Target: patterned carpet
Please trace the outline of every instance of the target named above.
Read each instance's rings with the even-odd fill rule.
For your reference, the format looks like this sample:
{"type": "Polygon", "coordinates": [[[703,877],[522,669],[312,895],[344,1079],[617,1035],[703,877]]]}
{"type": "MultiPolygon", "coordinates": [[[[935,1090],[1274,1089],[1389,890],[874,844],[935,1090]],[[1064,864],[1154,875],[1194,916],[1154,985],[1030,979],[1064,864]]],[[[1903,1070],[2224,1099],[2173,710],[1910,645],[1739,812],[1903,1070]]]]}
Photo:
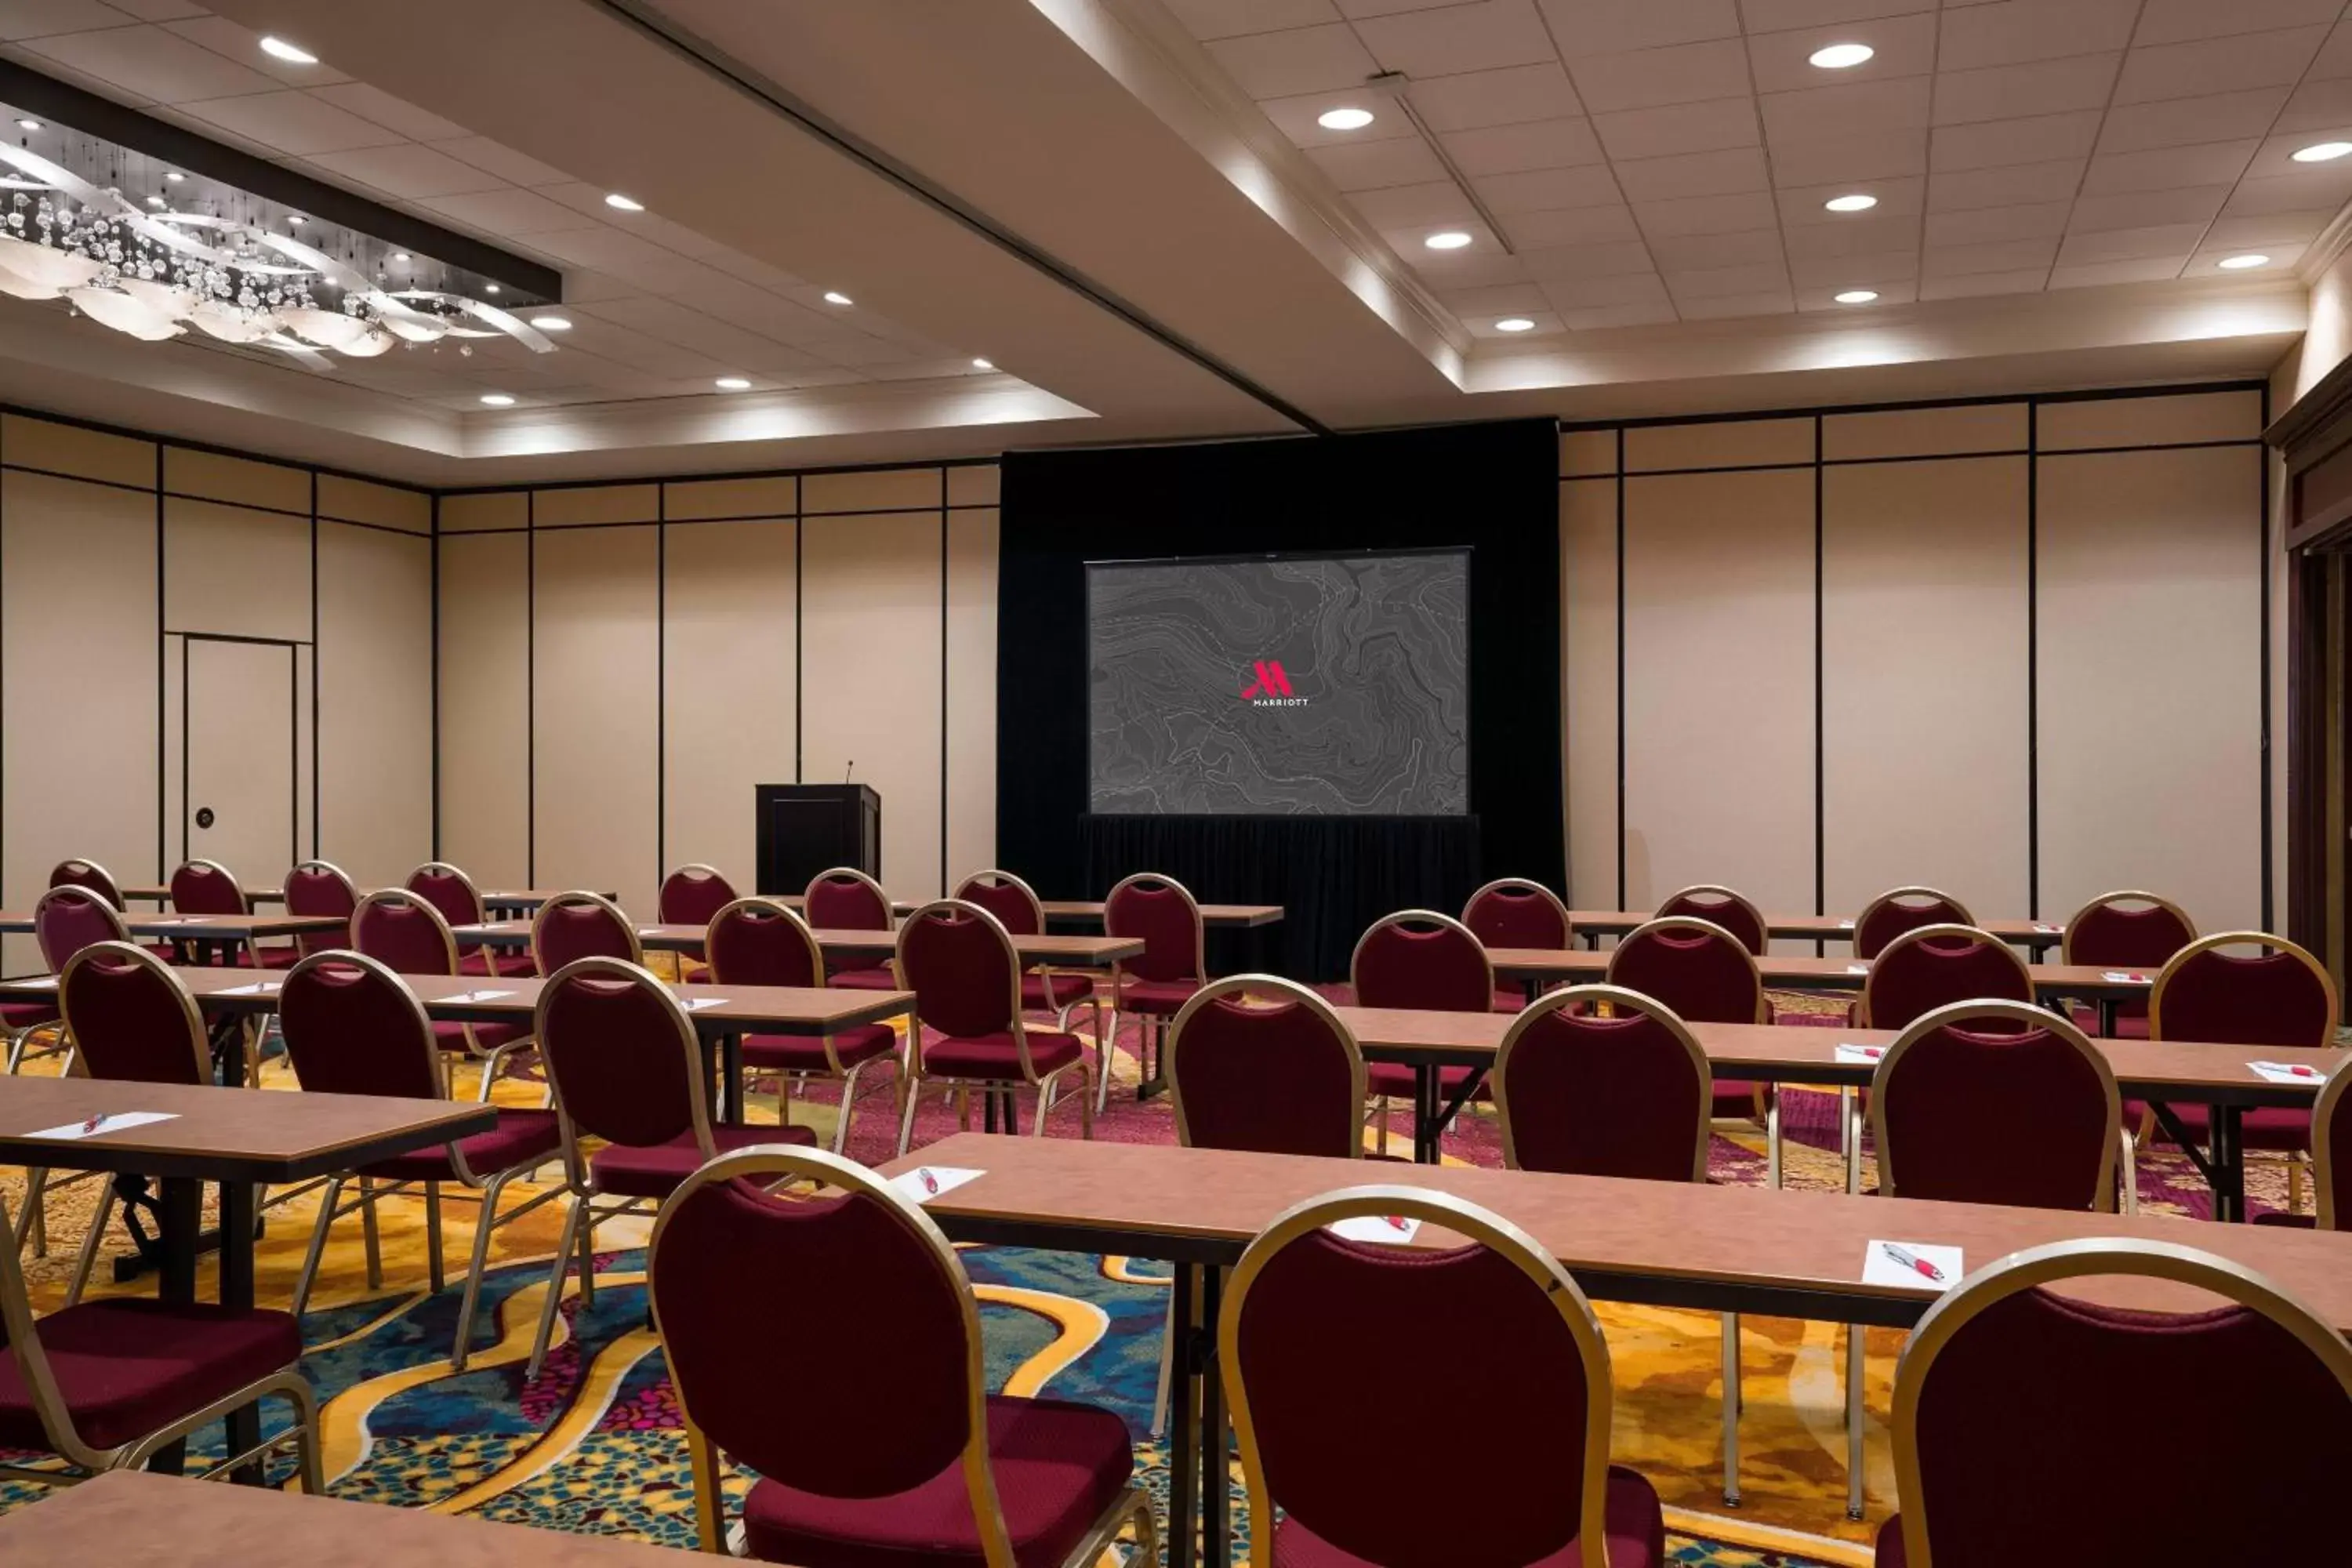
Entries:
{"type": "MultiPolygon", "coordinates": [[[[367,1289],[358,1217],[340,1224],[305,1322],[306,1369],[321,1398],[327,1475],[337,1496],[689,1546],[693,1540],[690,1480],[675,1402],[646,1317],[641,1250],[649,1225],[624,1221],[599,1229],[603,1276],[591,1310],[567,1294],[559,1344],[536,1384],[521,1378],[562,1214],[553,1204],[498,1234],[469,1371],[453,1376],[446,1361],[472,1226],[469,1205],[444,1204],[451,1284],[436,1296],[425,1291],[422,1203],[391,1199],[383,1206],[383,1289],[367,1289]]],[[[1869,1535],[1892,1509],[1892,1467],[1884,1427],[1899,1333],[1870,1333],[1867,1524],[1843,1519],[1843,1331],[1833,1325],[1746,1319],[1741,1510],[1721,1506],[1719,1321],[1701,1314],[1603,1306],[1618,1395],[1612,1457],[1647,1475],[1668,1503],[1671,1563],[1744,1568],[1867,1564],[1869,1535]]],[[[1164,1497],[1164,1468],[1148,1431],[1166,1301],[1165,1267],[1121,1259],[985,1247],[963,1252],[982,1300],[990,1377],[1003,1388],[1098,1402],[1128,1417],[1150,1483],[1164,1497]]],[[[1785,1100],[1789,1185],[1839,1185],[1832,1096],[1791,1091],[1785,1100]]],[[[26,1262],[38,1309],[59,1300],[95,1195],[95,1183],[50,1197],[48,1257],[26,1262]]],[[[271,1210],[257,1266],[264,1304],[287,1302],[316,1208],[311,1197],[271,1210]]],[[[2144,1207],[2201,1215],[2208,1194],[2181,1157],[2158,1152],[2140,1166],[2144,1207]]],[[[1097,1138],[1172,1143],[1173,1121],[1164,1098],[1142,1104],[1116,1089],[1097,1138]]],[[[1724,1124],[1711,1162],[1717,1180],[1754,1184],[1765,1180],[1761,1131],[1724,1124]]],[[[874,1163],[889,1156],[895,1131],[886,1088],[857,1107],[849,1152],[874,1163]]],[[[1446,1139],[1449,1161],[1500,1163],[1492,1114],[1481,1109],[1446,1139]]],[[[2282,1166],[2259,1160],[2249,1180],[2256,1205],[2284,1203],[2282,1166]]],[[[918,1116],[919,1144],[954,1129],[953,1109],[933,1098],[918,1116]]],[[[793,1101],[791,1116],[829,1136],[837,1110],[831,1102],[793,1101]]],[[[887,1353],[853,1340],[839,1346],[757,1347],[758,1354],[887,1353]]],[[[0,1198],[13,1215],[24,1200],[20,1172],[0,1173],[0,1198]]],[[[1833,1009],[1811,998],[1781,996],[1783,1011],[1828,1016],[1833,1009]]],[[[1462,1375],[1462,1419],[1475,1419],[1477,1368],[1462,1375]]],[[[1048,1136],[1077,1136],[1076,1106],[1055,1111],[1048,1136]]],[[[23,1502],[36,1489],[0,1487],[0,1510],[23,1502]]],[[[511,1082],[499,1097],[535,1104],[533,1087],[511,1082]]],[[[772,1094],[754,1096],[754,1121],[774,1117],[772,1094]]],[[[1136,1065],[1123,1048],[1115,1077],[1131,1086],[1136,1065]]],[[[1234,1517],[1246,1531],[1236,1471],[1234,1517]]],[[[1411,1140],[1402,1113],[1394,1137],[1411,1140]]]]}

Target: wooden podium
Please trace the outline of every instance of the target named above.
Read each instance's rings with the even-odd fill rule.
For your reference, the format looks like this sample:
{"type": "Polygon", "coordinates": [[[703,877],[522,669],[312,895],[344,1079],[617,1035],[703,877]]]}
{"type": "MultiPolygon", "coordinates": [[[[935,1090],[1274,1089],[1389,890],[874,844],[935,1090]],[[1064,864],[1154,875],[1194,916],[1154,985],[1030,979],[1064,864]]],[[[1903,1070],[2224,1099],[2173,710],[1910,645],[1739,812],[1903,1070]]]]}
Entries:
{"type": "Polygon", "coordinates": [[[755,785],[757,892],[766,897],[801,894],[818,873],[839,865],[857,868],[879,880],[881,868],[880,801],[876,790],[864,784],[764,784],[755,785]]]}

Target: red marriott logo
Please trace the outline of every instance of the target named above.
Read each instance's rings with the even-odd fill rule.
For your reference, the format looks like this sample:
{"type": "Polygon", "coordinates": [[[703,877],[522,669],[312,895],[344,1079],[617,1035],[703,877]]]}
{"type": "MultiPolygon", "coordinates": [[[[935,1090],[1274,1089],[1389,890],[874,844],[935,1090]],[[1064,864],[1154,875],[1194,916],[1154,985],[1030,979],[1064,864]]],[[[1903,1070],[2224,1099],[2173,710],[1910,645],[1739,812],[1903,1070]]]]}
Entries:
{"type": "Polygon", "coordinates": [[[1307,700],[1297,697],[1281,663],[1277,660],[1255,660],[1255,679],[1242,690],[1242,699],[1260,707],[1303,706],[1307,700]]]}

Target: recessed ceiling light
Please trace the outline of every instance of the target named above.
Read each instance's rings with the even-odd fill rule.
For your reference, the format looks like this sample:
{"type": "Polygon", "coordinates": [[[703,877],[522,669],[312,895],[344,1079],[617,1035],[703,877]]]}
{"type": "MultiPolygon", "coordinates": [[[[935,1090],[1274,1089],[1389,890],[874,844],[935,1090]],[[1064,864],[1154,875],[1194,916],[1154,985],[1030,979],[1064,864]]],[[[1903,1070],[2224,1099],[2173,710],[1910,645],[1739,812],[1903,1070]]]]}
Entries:
{"type": "Polygon", "coordinates": [[[259,46],[266,54],[285,62],[299,65],[313,65],[318,63],[317,57],[296,45],[272,36],[266,36],[260,39],[259,46]]]}
{"type": "Polygon", "coordinates": [[[851,298],[836,290],[827,290],[823,296],[824,301],[837,306],[847,306],[853,303],[851,298]]]}
{"type": "Polygon", "coordinates": [[[530,320],[530,324],[544,331],[561,331],[570,330],[572,324],[569,319],[557,315],[546,315],[530,320]]]}
{"type": "Polygon", "coordinates": [[[29,118],[20,118],[16,122],[19,129],[28,132],[38,132],[44,128],[42,122],[35,119],[29,118]]]}
{"type": "Polygon", "coordinates": [[[390,258],[393,263],[398,265],[405,265],[411,262],[412,258],[409,253],[402,251],[393,253],[390,258]]]}
{"type": "Polygon", "coordinates": [[[723,376],[716,379],[715,385],[721,390],[732,392],[749,390],[751,384],[749,379],[738,376],[723,376]]]}
{"type": "Polygon", "coordinates": [[[484,285],[485,293],[495,296],[502,292],[499,285],[494,282],[488,282],[484,285]]]}
{"type": "Polygon", "coordinates": [[[1325,129],[1345,132],[1360,129],[1373,122],[1375,116],[1370,110],[1357,107],[1341,107],[1327,110],[1318,116],[1318,123],[1325,129]]]}
{"type": "Polygon", "coordinates": [[[1871,46],[1858,43],[1838,43],[1814,51],[1809,58],[1810,63],[1817,68],[1827,69],[1843,69],[1860,65],[1874,58],[1874,50],[1871,46]]]}
{"type": "Polygon", "coordinates": [[[1879,297],[1876,290],[1864,289],[1844,290],[1833,296],[1836,303],[1851,305],[1865,304],[1875,301],[1879,297]]]}
{"type": "Polygon", "coordinates": [[[166,205],[163,197],[159,195],[151,195],[145,198],[146,204],[152,207],[162,208],[166,205]]]}
{"type": "Polygon", "coordinates": [[[1536,324],[1532,320],[1523,317],[1508,317],[1496,321],[1495,325],[1496,331],[1512,333],[1524,332],[1533,330],[1536,324]]]}
{"type": "Polygon", "coordinates": [[[995,368],[992,361],[985,358],[975,358],[971,361],[972,368],[982,371],[990,371],[995,368]]]}
{"type": "Polygon", "coordinates": [[[1876,196],[1864,194],[1852,194],[1832,197],[1824,203],[1825,210],[1837,213],[1848,213],[1864,211],[1875,206],[1878,201],[1876,196]]]}
{"type": "Polygon", "coordinates": [[[642,203],[622,193],[614,192],[606,194],[604,199],[605,205],[617,210],[633,213],[645,210],[642,203]]]}
{"type": "Polygon", "coordinates": [[[501,393],[487,393],[479,395],[479,402],[488,406],[503,408],[513,405],[517,400],[512,395],[501,393]]]}
{"type": "Polygon", "coordinates": [[[184,173],[176,170],[167,172],[165,175],[166,180],[171,183],[183,183],[186,177],[184,173]]]}
{"type": "Polygon", "coordinates": [[[1468,247],[1472,242],[1472,236],[1465,231],[1447,230],[1428,235],[1423,242],[1426,247],[1438,250],[1453,250],[1468,247]]]}
{"type": "Polygon", "coordinates": [[[2227,257],[2216,263],[2221,269],[2240,270],[2259,268],[2268,264],[2271,258],[2267,254],[2249,253],[2227,257]]]}
{"type": "Polygon", "coordinates": [[[287,221],[289,226],[299,226],[306,221],[302,215],[293,214],[288,216],[287,221]]]}
{"type": "Polygon", "coordinates": [[[2317,143],[2299,149],[2292,154],[2293,161],[2303,163],[2320,163],[2333,161],[2352,153],[2352,142],[2331,141],[2317,143]]]}

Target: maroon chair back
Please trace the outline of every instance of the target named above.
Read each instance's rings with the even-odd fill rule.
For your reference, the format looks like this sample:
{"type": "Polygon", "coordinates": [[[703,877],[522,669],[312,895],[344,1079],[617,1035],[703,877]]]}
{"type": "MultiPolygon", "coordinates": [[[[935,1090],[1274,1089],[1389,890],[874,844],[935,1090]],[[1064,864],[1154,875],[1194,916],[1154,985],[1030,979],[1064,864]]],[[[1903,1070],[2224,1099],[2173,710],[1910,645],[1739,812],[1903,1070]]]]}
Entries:
{"type": "Polygon", "coordinates": [[[2158,970],[2198,937],[2194,924],[2180,907],[2150,892],[2122,891],[2105,894],[2089,901],[2066,923],[2060,953],[2064,963],[2158,970]]]}
{"type": "Polygon", "coordinates": [[[893,923],[891,901],[877,881],[862,872],[848,868],[837,868],[819,874],[806,888],[803,909],[809,926],[820,930],[866,931],[890,931],[893,923]]]}
{"type": "Polygon", "coordinates": [[[818,988],[826,984],[821,951],[808,926],[789,907],[773,900],[752,898],[734,900],[715,913],[709,923],[705,945],[713,984],[818,988]]]}
{"type": "Polygon", "coordinates": [[[1706,1181],[1714,1082],[1707,1057],[1681,1020],[1663,1004],[1623,987],[1604,984],[1565,987],[1537,999],[1514,1020],[1498,1048],[1492,1077],[1507,1167],[1546,1172],[1682,1182],[1706,1181]]]}
{"type": "Polygon", "coordinates": [[[1009,933],[1015,935],[1043,935],[1045,930],[1042,903],[1026,881],[1008,872],[991,868],[972,875],[957,889],[951,897],[987,910],[1009,933]]]}
{"type": "Polygon", "coordinates": [[[560,894],[543,903],[533,921],[530,947],[540,974],[550,975],[575,960],[587,957],[607,958],[642,965],[644,953],[634,923],[611,901],[593,892],[573,891],[560,894]]]}
{"type": "Polygon", "coordinates": [[[2317,1226],[2322,1229],[2334,1230],[2352,1226],[2352,1071],[2337,1069],[2319,1094],[2313,1110],[2312,1151],[2314,1159],[2317,1226]]]}
{"type": "Polygon", "coordinates": [[[125,906],[118,883],[106,869],[93,861],[79,858],[68,858],[54,868],[48,880],[48,887],[79,886],[97,893],[118,911],[125,906]]]}
{"type": "Polygon", "coordinates": [[[417,868],[407,879],[406,889],[430,903],[451,926],[482,923],[486,917],[486,909],[479,893],[470,877],[459,868],[444,862],[428,862],[417,868]]]}
{"type": "Polygon", "coordinates": [[[1412,1187],[1353,1187],[1291,1208],[1254,1242],[1236,1268],[1222,1316],[1219,1359],[1234,1413],[1254,1518],[1312,1537],[1318,1545],[1276,1546],[1266,1561],[1360,1561],[1394,1568],[1517,1568],[1550,1560],[1580,1537],[1590,1563],[1602,1537],[1611,1387],[1607,1352],[1584,1298],[1566,1272],[1507,1222],[1467,1203],[1412,1187]],[[1446,1422],[1445,1379],[1388,1380],[1363,1375],[1399,1342],[1478,1346],[1507,1358],[1507,1373],[1482,1385],[1476,1422],[1446,1422]],[[1467,1244],[1442,1252],[1340,1240],[1326,1226],[1363,1215],[1412,1217],[1468,1237],[1467,1244]],[[1403,1474],[1426,1496],[1477,1499],[1475,1530],[1448,1510],[1393,1506],[1403,1474]]]}
{"type": "Polygon", "coordinates": [[[1706,921],[1727,930],[1753,956],[1764,956],[1769,931],[1764,916],[1754,903],[1732,889],[1715,885],[1696,885],[1682,889],[1662,901],[1654,911],[1655,917],[1684,916],[1706,921]]]}
{"type": "Polygon", "coordinates": [[[1484,946],[1464,923],[1432,910],[1407,910],[1383,917],[1366,931],[1351,954],[1350,979],[1357,1005],[1364,1007],[1487,1013],[1492,1010],[1496,993],[1492,967],[1484,946]]]}
{"type": "Polygon", "coordinates": [[[661,923],[708,925],[719,910],[737,900],[737,894],[726,878],[712,867],[697,863],[677,868],[665,879],[658,893],[656,917],[661,923]]]}
{"type": "Polygon", "coordinates": [[[46,965],[52,973],[61,973],[73,957],[86,947],[107,942],[128,943],[131,940],[120,911],[100,892],[82,884],[53,884],[36,903],[33,919],[36,937],[46,965]]]}
{"type": "Polygon", "coordinates": [[[105,942],[83,948],[66,966],[59,979],[59,1008],[89,1077],[131,1082],[203,1084],[212,1080],[211,1055],[200,1012],[186,986],[171,966],[131,943],[105,942]]]}
{"type": "Polygon", "coordinates": [[[169,881],[173,910],[180,914],[243,915],[251,911],[236,877],[218,862],[193,858],[176,868],[169,881]]]}
{"type": "Polygon", "coordinates": [[[1559,898],[1541,884],[1521,879],[1499,879],[1475,890],[1465,907],[1462,922],[1486,947],[1562,950],[1571,945],[1572,934],[1570,912],[1559,898]]]}
{"type": "Polygon", "coordinates": [[[422,1005],[392,969],[373,959],[347,952],[306,957],[286,973],[278,996],[278,1016],[285,1046],[299,1083],[304,1091],[419,1099],[441,1099],[446,1092],[431,1023],[422,1005]]]}
{"type": "Polygon", "coordinates": [[[908,1491],[954,1466],[978,1429],[979,1326],[970,1286],[951,1247],[926,1216],[859,1166],[812,1150],[769,1147],[724,1157],[683,1183],[662,1205],[648,1253],[651,1296],[665,1359],[688,1419],[716,1447],[764,1477],[823,1498],[871,1499],[908,1491]],[[744,1356],[747,1343],[828,1343],[850,1322],[885,1337],[889,1355],[744,1356]],[[814,1400],[827,1411],[825,1441],[814,1443],[777,1413],[814,1400]],[[776,1195],[761,1189],[789,1176],[813,1177],[842,1196],[776,1195]]]}
{"type": "Polygon", "coordinates": [[[1906,1026],[1874,1069],[1871,1110],[1883,1193],[1895,1197],[2112,1213],[2116,1202],[2115,1173],[2121,1111],[2116,1085],[2106,1059],[2074,1025],[2056,1014],[2023,1004],[1970,999],[1938,1007],[1906,1026]]]}
{"type": "Polygon", "coordinates": [[[1766,997],[1754,957],[1736,935],[1711,922],[1688,916],[1658,917],[1629,932],[1612,952],[1606,973],[1607,983],[1650,996],[1686,1022],[1758,1023],[1765,1020],[1766,997]]]}
{"type": "Polygon", "coordinates": [[[1361,1154],[1365,1071],[1360,1051],[1351,1033],[1320,996],[1294,982],[1269,975],[1253,974],[1223,978],[1195,994],[1175,1016],[1165,1052],[1181,1144],[1184,1146],[1354,1158],[1361,1154]]]}
{"type": "Polygon", "coordinates": [[[396,973],[446,976],[457,973],[458,954],[455,940],[438,907],[423,894],[404,889],[380,889],[362,898],[351,921],[352,944],[358,952],[384,964],[396,973]]]}
{"type": "Polygon", "coordinates": [[[2013,949],[1989,934],[1965,926],[1935,925],[1912,928],[1891,940],[1872,962],[1864,984],[1859,1016],[1865,1027],[1903,1030],[1926,1014],[1954,1003],[1987,999],[2031,1005],[2036,999],[2031,971],[2013,949]]]}
{"type": "Polygon", "coordinates": [[[285,907],[289,914],[339,918],[347,922],[343,931],[325,931],[297,936],[299,951],[307,954],[349,947],[351,942],[348,921],[357,910],[359,896],[354,883],[341,868],[321,859],[304,860],[287,875],[284,887],[285,907]]]}
{"type": "Polygon", "coordinates": [[[1855,920],[1852,946],[1857,959],[1874,959],[1889,942],[1903,932],[1927,925],[1949,924],[1974,927],[1975,918],[1954,898],[1935,889],[1917,886],[1894,889],[1874,899],[1855,920]]]}
{"type": "Polygon", "coordinates": [[[1145,952],[1122,962],[1127,973],[1144,980],[1165,983],[1206,980],[1203,928],[1196,901],[1187,889],[1169,878],[1139,873],[1125,879],[1112,888],[1105,901],[1105,929],[1108,935],[1139,940],[1146,943],[1145,952]]]}
{"type": "Polygon", "coordinates": [[[2177,952],[2157,975],[2149,1000],[2150,1037],[2237,1044],[2322,1047],[2332,1044],[2339,1019],[2337,997],[2331,976],[2312,954],[2287,940],[2263,932],[2222,932],[2197,940],[2177,952]],[[2250,957],[2222,950],[2248,946],[2261,950],[2250,957]]]}
{"type": "Polygon", "coordinates": [[[690,1018],[660,980],[640,966],[603,956],[575,959],[545,980],[535,1012],[535,1036],[567,1128],[626,1146],[648,1148],[696,1132],[707,1156],[711,1152],[702,1056],[690,1018]]]}
{"type": "Polygon", "coordinates": [[[2029,1248],[1979,1271],[1941,1299],[1917,1326],[1896,1373],[1894,1438],[1906,1561],[1958,1567],[2066,1568],[2084,1563],[2298,1563],[2341,1560],[2345,1528],[2334,1498],[2352,1441],[2352,1350],[2305,1306],[2242,1266],[2170,1242],[2084,1240],[2029,1248]],[[2071,1281],[2129,1274],[2168,1280],[2224,1298],[2219,1308],[2175,1314],[2085,1303],[2071,1281]],[[2163,1389],[2166,1467],[2159,1498],[2147,1495],[2146,1452],[2116,1434],[2112,1400],[2116,1389],[2163,1389]],[[2293,1434],[2277,1443],[2247,1441],[2248,1432],[2293,1434]]]}
{"type": "Polygon", "coordinates": [[[957,900],[940,900],[915,912],[900,926],[896,948],[902,984],[918,997],[917,1013],[923,1024],[953,1038],[973,1038],[1017,1031],[1020,1023],[1019,969],[1009,934],[985,910],[957,900]]]}

